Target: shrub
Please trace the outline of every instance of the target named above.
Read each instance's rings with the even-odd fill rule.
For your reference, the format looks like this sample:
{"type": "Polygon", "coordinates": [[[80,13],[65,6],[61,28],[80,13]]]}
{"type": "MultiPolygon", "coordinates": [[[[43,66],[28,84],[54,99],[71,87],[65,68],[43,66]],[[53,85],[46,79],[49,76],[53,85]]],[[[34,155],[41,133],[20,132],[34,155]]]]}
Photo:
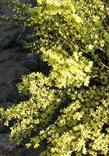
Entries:
{"type": "Polygon", "coordinates": [[[37,149],[40,146],[41,142],[46,141],[46,149],[40,154],[44,156],[70,156],[74,154],[75,156],[90,155],[95,156],[102,155],[107,156],[109,153],[109,83],[109,35],[108,30],[106,2],[102,0],[93,0],[89,1],[83,0],[65,0],[61,1],[55,0],[46,0],[48,1],[41,0],[37,1],[37,7],[32,8],[30,5],[21,5],[17,0],[15,1],[2,0],[4,4],[9,6],[14,7],[16,14],[9,20],[22,23],[26,26],[33,28],[33,32],[37,39],[32,43],[28,45],[31,50],[40,54],[43,60],[46,61],[51,68],[49,75],[45,75],[39,72],[33,73],[23,77],[23,81],[18,86],[19,92],[28,96],[29,95],[30,99],[26,101],[22,101],[16,106],[9,108],[5,111],[2,110],[2,114],[5,119],[5,125],[9,126],[11,121],[14,121],[10,128],[11,132],[11,138],[19,144],[24,143],[28,147],[32,146],[37,149]]]}

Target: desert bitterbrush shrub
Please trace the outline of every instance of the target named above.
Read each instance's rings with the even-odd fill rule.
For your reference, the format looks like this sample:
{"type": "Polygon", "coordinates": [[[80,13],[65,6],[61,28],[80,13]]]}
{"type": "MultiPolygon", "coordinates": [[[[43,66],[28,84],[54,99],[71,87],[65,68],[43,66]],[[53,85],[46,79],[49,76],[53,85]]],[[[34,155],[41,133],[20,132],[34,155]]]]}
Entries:
{"type": "Polygon", "coordinates": [[[43,141],[46,140],[46,149],[39,155],[46,156],[69,156],[74,155],[78,156],[87,155],[98,156],[100,155],[109,156],[109,62],[109,29],[107,19],[108,14],[107,10],[107,2],[102,0],[93,0],[89,1],[83,0],[65,0],[61,1],[55,0],[37,0],[37,6],[33,8],[29,5],[21,5],[17,0],[15,1],[2,0],[4,4],[13,7],[15,3],[14,9],[15,13],[10,19],[10,20],[24,24],[26,26],[33,28],[33,32],[36,37],[36,40],[27,46],[34,52],[39,53],[43,60],[47,62],[51,69],[47,76],[40,72],[33,73],[23,77],[23,81],[18,86],[19,92],[28,96],[29,94],[30,100],[20,102],[17,106],[13,106],[5,111],[2,110],[2,116],[5,120],[5,125],[9,126],[11,121],[14,123],[10,126],[12,140],[19,144],[23,142],[28,147],[38,148],[43,141]]]}

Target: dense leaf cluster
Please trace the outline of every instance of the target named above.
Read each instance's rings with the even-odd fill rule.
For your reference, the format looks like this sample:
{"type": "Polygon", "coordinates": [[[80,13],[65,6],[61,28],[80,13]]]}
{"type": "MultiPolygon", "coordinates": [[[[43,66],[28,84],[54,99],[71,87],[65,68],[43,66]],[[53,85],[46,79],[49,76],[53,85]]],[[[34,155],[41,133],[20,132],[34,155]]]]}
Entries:
{"type": "Polygon", "coordinates": [[[33,73],[23,77],[23,82],[18,85],[20,93],[27,95],[31,98],[27,101],[23,101],[16,106],[11,107],[5,111],[1,110],[2,115],[5,119],[5,125],[9,126],[11,121],[14,121],[10,128],[11,130],[11,138],[19,144],[23,142],[28,147],[33,146],[34,148],[38,148],[41,142],[46,141],[46,149],[40,154],[43,156],[69,156],[74,155],[78,156],[87,155],[96,156],[100,155],[109,156],[109,62],[109,29],[107,19],[108,12],[107,3],[102,0],[65,0],[61,1],[55,0],[38,0],[35,9],[28,5],[22,5],[16,0],[13,1],[9,0],[2,0],[4,4],[13,7],[15,3],[15,10],[16,14],[9,19],[23,24],[28,27],[32,27],[34,35],[36,36],[36,40],[27,46],[34,52],[39,53],[44,61],[46,61],[51,68],[49,75],[45,75],[39,72],[33,73]]]}

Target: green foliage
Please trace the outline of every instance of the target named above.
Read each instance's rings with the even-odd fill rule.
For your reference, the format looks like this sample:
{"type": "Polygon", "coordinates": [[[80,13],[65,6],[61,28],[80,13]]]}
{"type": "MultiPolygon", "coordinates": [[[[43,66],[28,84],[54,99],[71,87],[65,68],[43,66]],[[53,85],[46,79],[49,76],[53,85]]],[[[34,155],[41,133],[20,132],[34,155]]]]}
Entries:
{"type": "Polygon", "coordinates": [[[33,32],[37,39],[32,43],[27,46],[34,52],[38,52],[44,61],[46,61],[51,68],[51,70],[48,76],[46,76],[39,72],[30,74],[23,77],[23,82],[18,85],[19,92],[30,96],[30,100],[21,102],[16,106],[11,107],[2,113],[5,119],[5,125],[9,126],[10,121],[14,121],[12,126],[10,127],[11,131],[11,138],[19,144],[24,141],[27,147],[33,146],[34,148],[38,148],[43,140],[46,140],[47,144],[46,149],[41,154],[41,156],[70,156],[74,153],[76,156],[89,155],[96,156],[100,155],[109,156],[109,68],[108,64],[109,58],[109,39],[108,26],[106,22],[107,13],[106,2],[102,0],[93,0],[89,1],[83,0],[67,0],[61,1],[55,0],[46,0],[48,1],[39,0],[37,7],[33,8],[28,5],[20,5],[20,2],[14,1],[2,0],[5,5],[13,6],[13,4],[16,4],[15,9],[16,14],[10,19],[24,24],[33,28],[34,32],[33,32]]]}

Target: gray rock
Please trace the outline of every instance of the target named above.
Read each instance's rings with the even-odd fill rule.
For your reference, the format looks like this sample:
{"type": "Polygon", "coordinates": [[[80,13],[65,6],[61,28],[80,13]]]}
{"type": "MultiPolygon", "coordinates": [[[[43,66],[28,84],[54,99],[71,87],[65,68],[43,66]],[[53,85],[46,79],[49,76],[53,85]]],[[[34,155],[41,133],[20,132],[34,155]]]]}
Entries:
{"type": "Polygon", "coordinates": [[[18,146],[14,143],[11,143],[9,140],[9,135],[7,134],[0,134],[0,156],[3,156],[1,155],[6,154],[10,151],[11,151],[17,147],[18,146]]]}
{"type": "Polygon", "coordinates": [[[18,71],[19,73],[17,74],[22,75],[26,75],[32,72],[27,68],[22,66],[23,67],[20,67],[18,71]]]}
{"type": "Polygon", "coordinates": [[[0,13],[7,16],[12,16],[13,14],[13,10],[10,8],[6,6],[2,5],[2,7],[0,9],[0,13]]]}
{"type": "Polygon", "coordinates": [[[11,152],[10,151],[8,155],[5,156],[40,156],[40,151],[38,150],[31,149],[21,148],[21,147],[14,150],[11,152]]]}
{"type": "Polygon", "coordinates": [[[26,147],[22,146],[18,146],[14,143],[11,143],[9,140],[9,135],[7,134],[0,134],[0,156],[40,156],[40,154],[45,148],[45,144],[41,144],[41,145],[37,150],[32,148],[28,148],[28,150],[26,147]]]}
{"type": "Polygon", "coordinates": [[[22,38],[26,30],[26,28],[27,27],[23,26],[22,25],[21,30],[18,35],[16,39],[16,40],[17,45],[22,38]]]}
{"type": "Polygon", "coordinates": [[[24,49],[27,49],[27,44],[28,44],[26,40],[22,39],[17,42],[16,43],[16,44],[24,49]]]}
{"type": "Polygon", "coordinates": [[[26,34],[25,39],[27,42],[31,42],[35,40],[35,36],[32,34],[26,34]]]}
{"type": "Polygon", "coordinates": [[[5,101],[5,102],[0,103],[0,107],[2,107],[6,109],[13,105],[12,102],[5,101]]]}
{"type": "Polygon", "coordinates": [[[22,66],[26,67],[27,68],[32,71],[36,71],[37,69],[37,60],[36,60],[32,58],[28,59],[30,58],[26,59],[22,62],[22,66]]]}
{"type": "Polygon", "coordinates": [[[4,126],[2,121],[0,121],[0,133],[4,133],[4,132],[6,129],[6,127],[4,126]]]}
{"type": "Polygon", "coordinates": [[[24,58],[27,59],[35,59],[35,57],[33,53],[28,53],[26,57],[24,58]]]}

